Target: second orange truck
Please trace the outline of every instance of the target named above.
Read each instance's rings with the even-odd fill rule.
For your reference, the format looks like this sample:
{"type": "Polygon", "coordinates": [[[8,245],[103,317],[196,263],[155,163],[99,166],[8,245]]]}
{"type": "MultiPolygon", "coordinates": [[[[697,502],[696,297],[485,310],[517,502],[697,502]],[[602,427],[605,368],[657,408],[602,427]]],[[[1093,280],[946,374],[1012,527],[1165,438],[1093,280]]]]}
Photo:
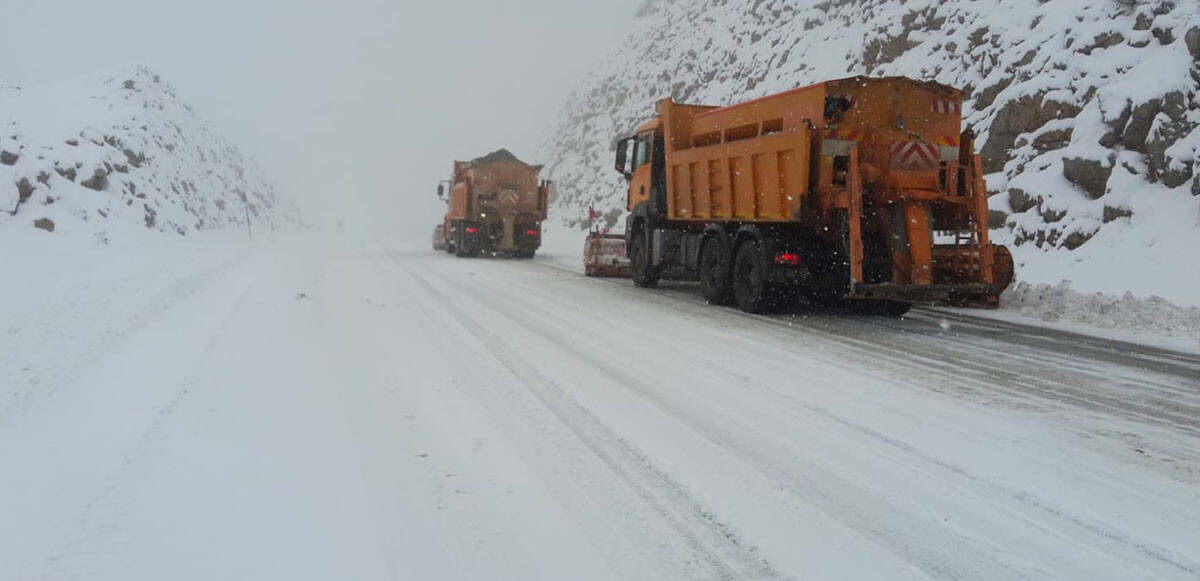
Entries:
{"type": "Polygon", "coordinates": [[[462,257],[475,256],[481,254],[505,254],[521,258],[532,258],[541,243],[541,224],[546,217],[549,183],[538,179],[541,166],[528,165],[506,150],[502,149],[468,162],[455,161],[449,192],[442,184],[438,184],[438,196],[447,202],[447,210],[442,223],[434,230],[433,247],[462,257]]]}

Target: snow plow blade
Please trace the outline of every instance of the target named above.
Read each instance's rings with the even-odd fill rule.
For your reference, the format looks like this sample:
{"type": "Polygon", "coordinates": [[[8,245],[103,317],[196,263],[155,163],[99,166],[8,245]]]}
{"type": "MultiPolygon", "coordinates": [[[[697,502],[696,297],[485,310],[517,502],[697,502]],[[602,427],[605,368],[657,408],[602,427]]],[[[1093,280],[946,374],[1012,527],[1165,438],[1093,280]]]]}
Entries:
{"type": "Polygon", "coordinates": [[[624,235],[591,232],[585,241],[584,256],[585,275],[591,277],[629,278],[632,274],[631,264],[627,255],[624,235]]]}

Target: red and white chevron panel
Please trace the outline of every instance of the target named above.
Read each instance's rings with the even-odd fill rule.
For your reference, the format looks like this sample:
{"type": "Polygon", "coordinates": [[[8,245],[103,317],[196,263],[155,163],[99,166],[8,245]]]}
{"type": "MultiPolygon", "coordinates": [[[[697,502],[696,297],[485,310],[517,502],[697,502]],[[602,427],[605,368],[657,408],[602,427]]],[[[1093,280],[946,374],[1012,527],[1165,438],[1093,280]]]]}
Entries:
{"type": "Polygon", "coordinates": [[[891,147],[891,156],[892,166],[909,169],[929,169],[938,167],[941,156],[941,147],[935,144],[919,141],[895,141],[891,147]]]}
{"type": "Polygon", "coordinates": [[[958,101],[950,99],[934,99],[931,104],[931,110],[936,113],[945,114],[961,114],[961,108],[958,101]]]}

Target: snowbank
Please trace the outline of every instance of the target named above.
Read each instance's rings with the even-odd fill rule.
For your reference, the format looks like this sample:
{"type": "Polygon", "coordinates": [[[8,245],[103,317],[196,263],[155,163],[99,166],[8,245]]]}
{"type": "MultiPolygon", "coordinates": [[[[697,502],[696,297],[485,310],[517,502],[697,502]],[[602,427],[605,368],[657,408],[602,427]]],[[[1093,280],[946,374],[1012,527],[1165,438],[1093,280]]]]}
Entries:
{"type": "Polygon", "coordinates": [[[29,87],[0,86],[0,229],[35,227],[57,233],[69,231],[94,235],[102,242],[112,231],[136,227],[185,235],[198,231],[245,225],[247,217],[260,227],[271,227],[293,215],[291,211],[281,209],[274,189],[236,148],[217,135],[157,75],[145,69],[130,67],[87,77],[29,87]]]}
{"type": "Polygon", "coordinates": [[[1017,317],[1058,324],[1076,331],[1175,348],[1200,352],[1200,307],[1183,306],[1172,303],[1161,297],[1136,298],[1131,291],[1119,296],[1101,293],[1083,293],[1072,290],[1070,280],[1054,285],[1019,282],[1002,296],[1002,309],[996,313],[1003,318],[1013,319],[1017,317]]]}

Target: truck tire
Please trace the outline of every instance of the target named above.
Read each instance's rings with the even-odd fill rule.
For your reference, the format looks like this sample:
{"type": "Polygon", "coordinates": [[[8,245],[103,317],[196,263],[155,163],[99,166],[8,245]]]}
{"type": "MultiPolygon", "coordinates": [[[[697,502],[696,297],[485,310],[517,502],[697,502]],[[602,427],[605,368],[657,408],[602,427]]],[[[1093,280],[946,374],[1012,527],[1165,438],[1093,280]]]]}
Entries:
{"type": "Polygon", "coordinates": [[[642,230],[636,233],[633,238],[631,259],[632,271],[632,278],[636,286],[645,288],[657,286],[661,276],[661,268],[652,266],[646,232],[642,230]]]}
{"type": "Polygon", "coordinates": [[[720,238],[714,236],[704,240],[701,246],[698,265],[700,284],[704,298],[709,304],[720,305],[728,305],[733,302],[731,257],[727,247],[720,238]]]}
{"type": "Polygon", "coordinates": [[[907,313],[911,308],[913,304],[907,302],[884,300],[871,300],[867,301],[857,301],[856,310],[860,313],[878,316],[895,317],[899,317],[907,313]]]}
{"type": "Polygon", "coordinates": [[[460,258],[465,257],[470,257],[474,256],[478,253],[478,249],[472,247],[464,233],[461,230],[457,236],[458,240],[455,246],[455,255],[460,258]]]}
{"type": "Polygon", "coordinates": [[[770,292],[769,285],[765,278],[765,271],[758,243],[754,241],[746,241],[739,245],[734,258],[732,277],[733,294],[737,305],[744,312],[757,314],[766,311],[770,302],[770,292]]]}

